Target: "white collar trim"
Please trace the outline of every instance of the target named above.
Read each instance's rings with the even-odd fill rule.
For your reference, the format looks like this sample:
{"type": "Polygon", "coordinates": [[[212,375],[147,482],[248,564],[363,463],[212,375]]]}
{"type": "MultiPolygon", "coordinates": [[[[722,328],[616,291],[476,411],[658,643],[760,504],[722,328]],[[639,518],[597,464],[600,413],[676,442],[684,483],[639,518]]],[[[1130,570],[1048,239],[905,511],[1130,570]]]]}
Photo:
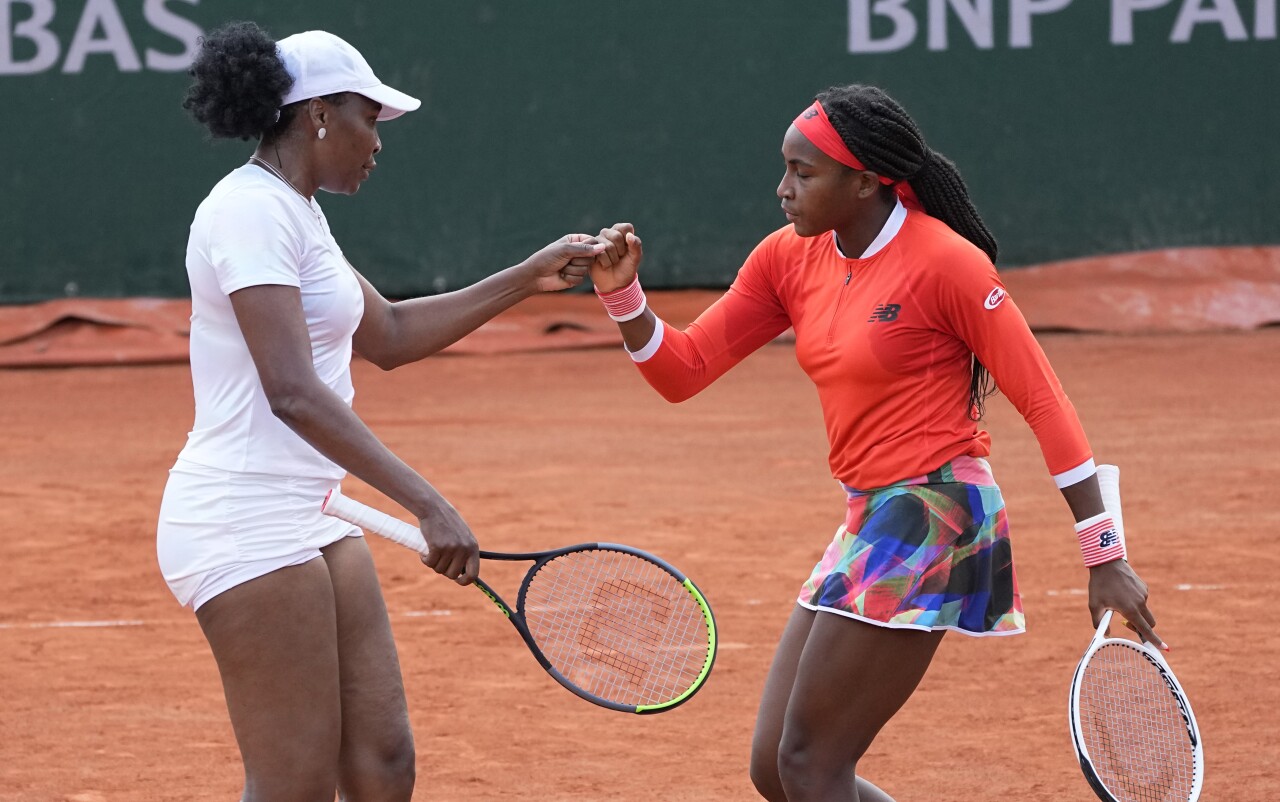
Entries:
{"type": "MultiPolygon", "coordinates": [[[[899,198],[889,217],[879,233],[858,259],[866,259],[875,255],[886,247],[900,231],[907,217],[907,210],[899,198]]],[[[841,257],[848,258],[841,249],[836,234],[832,231],[833,242],[837,251],[841,257]]]]}

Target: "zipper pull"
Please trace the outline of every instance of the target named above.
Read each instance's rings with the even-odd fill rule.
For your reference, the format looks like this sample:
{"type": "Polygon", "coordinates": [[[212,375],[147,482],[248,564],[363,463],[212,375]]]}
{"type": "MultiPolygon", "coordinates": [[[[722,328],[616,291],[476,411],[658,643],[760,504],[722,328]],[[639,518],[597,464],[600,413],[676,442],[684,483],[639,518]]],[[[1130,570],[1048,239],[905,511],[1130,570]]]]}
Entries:
{"type": "Polygon", "coordinates": [[[852,272],[849,266],[844,283],[844,286],[846,286],[850,283],[852,272]]]}

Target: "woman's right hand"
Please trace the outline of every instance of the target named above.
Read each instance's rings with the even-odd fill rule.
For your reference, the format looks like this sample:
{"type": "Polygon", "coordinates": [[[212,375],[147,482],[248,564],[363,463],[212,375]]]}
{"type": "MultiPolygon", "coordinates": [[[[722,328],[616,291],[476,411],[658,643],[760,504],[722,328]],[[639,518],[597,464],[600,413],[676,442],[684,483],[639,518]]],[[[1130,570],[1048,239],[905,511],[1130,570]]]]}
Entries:
{"type": "Polygon", "coordinates": [[[539,292],[553,292],[575,287],[582,283],[591,263],[601,247],[594,238],[584,234],[570,234],[550,244],[524,260],[521,267],[532,274],[534,281],[533,288],[539,292]]]}
{"type": "Polygon", "coordinates": [[[469,527],[458,512],[447,500],[440,497],[427,516],[419,519],[420,529],[428,545],[428,553],[420,558],[422,563],[440,574],[465,586],[475,581],[479,571],[479,553],[477,541],[469,527]]]}
{"type": "Polygon", "coordinates": [[[635,235],[634,226],[629,223],[618,223],[611,227],[602,229],[597,239],[605,248],[595,259],[590,268],[591,277],[597,292],[603,294],[627,287],[635,279],[643,256],[641,239],[635,235]]]}

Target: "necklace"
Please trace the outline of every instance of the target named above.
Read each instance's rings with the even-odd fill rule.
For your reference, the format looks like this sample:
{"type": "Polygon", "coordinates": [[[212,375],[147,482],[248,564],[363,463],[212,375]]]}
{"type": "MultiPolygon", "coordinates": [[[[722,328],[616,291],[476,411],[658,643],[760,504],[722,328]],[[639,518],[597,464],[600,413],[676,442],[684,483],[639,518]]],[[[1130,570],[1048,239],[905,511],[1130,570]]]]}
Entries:
{"type": "Polygon", "coordinates": [[[317,222],[321,222],[321,215],[313,200],[300,191],[280,170],[269,162],[255,155],[250,155],[249,162],[258,165],[276,177],[290,187],[300,197],[306,202],[316,218],[317,222]]]}

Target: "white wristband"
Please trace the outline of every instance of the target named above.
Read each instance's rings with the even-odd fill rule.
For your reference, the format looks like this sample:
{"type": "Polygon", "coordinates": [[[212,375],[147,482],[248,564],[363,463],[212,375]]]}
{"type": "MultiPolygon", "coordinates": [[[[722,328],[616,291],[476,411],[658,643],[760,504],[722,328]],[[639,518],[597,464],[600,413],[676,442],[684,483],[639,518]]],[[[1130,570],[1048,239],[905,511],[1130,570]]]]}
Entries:
{"type": "Polygon", "coordinates": [[[636,318],[643,314],[647,305],[647,299],[642,289],[637,275],[633,281],[625,287],[608,293],[597,293],[611,319],[617,322],[625,322],[636,318]]]}

